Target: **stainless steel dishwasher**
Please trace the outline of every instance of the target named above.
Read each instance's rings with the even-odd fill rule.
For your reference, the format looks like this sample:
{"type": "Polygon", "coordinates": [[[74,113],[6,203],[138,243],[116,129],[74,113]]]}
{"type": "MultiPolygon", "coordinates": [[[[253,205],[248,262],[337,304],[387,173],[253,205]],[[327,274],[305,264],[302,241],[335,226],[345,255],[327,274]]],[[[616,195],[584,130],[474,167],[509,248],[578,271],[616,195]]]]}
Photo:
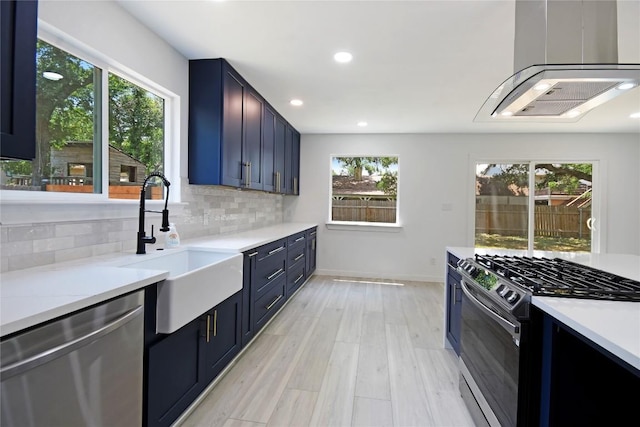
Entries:
{"type": "Polygon", "coordinates": [[[1,390],[0,424],[4,427],[15,426],[140,426],[142,421],[143,329],[143,290],[84,310],[8,338],[0,342],[0,372],[1,390]]]}

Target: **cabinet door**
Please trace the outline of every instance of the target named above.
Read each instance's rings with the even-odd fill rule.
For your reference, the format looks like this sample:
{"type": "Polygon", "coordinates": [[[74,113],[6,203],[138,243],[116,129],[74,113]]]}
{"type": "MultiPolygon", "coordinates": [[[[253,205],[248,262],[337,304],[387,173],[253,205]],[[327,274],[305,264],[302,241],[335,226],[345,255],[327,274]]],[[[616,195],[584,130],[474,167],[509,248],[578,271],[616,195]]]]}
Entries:
{"type": "Polygon", "coordinates": [[[1,34],[0,78],[1,82],[0,91],[1,98],[0,113],[0,157],[7,158],[30,160],[35,158],[36,96],[36,64],[35,59],[37,35],[37,1],[27,1],[2,0],[0,4],[1,34]]]}
{"type": "Polygon", "coordinates": [[[275,183],[275,188],[274,192],[279,193],[284,193],[285,177],[285,167],[286,137],[286,131],[287,127],[286,123],[282,117],[276,115],[275,134],[274,167],[276,176],[275,183]]]}
{"type": "Polygon", "coordinates": [[[447,331],[447,337],[457,355],[459,355],[460,351],[461,312],[462,292],[460,280],[457,276],[457,274],[450,271],[447,277],[447,331]]]}
{"type": "Polygon", "coordinates": [[[283,194],[293,194],[292,164],[292,160],[294,130],[288,123],[285,132],[285,142],[284,161],[283,194]]]}
{"type": "Polygon", "coordinates": [[[262,148],[263,150],[263,191],[273,192],[275,189],[275,120],[276,114],[269,106],[265,105],[263,115],[264,116],[263,123],[262,148]]]}
{"type": "Polygon", "coordinates": [[[147,398],[146,426],[168,426],[172,424],[201,392],[206,385],[202,378],[201,367],[202,354],[200,344],[201,336],[200,319],[196,319],[177,331],[150,347],[148,353],[147,398]]]}
{"type": "Polygon", "coordinates": [[[317,230],[318,229],[314,228],[307,231],[306,241],[307,241],[306,269],[306,277],[310,277],[315,270],[316,266],[317,240],[317,230]]]}
{"type": "Polygon", "coordinates": [[[299,177],[300,173],[300,135],[297,131],[293,130],[292,138],[291,169],[292,193],[294,195],[300,195],[300,181],[299,177]]]}
{"type": "Polygon", "coordinates": [[[244,130],[243,165],[242,178],[243,186],[253,189],[263,190],[263,154],[262,147],[263,115],[264,101],[255,91],[248,89],[245,94],[245,112],[243,124],[244,130]]]}
{"type": "Polygon", "coordinates": [[[217,376],[241,349],[241,322],[242,292],[240,291],[227,299],[206,314],[206,331],[203,338],[205,351],[205,364],[204,373],[207,383],[217,376]]]}
{"type": "Polygon", "coordinates": [[[223,112],[221,153],[222,159],[222,184],[230,186],[238,187],[242,186],[243,172],[243,121],[245,93],[245,86],[243,81],[234,73],[227,69],[225,69],[223,77],[223,112]]]}
{"type": "Polygon", "coordinates": [[[247,251],[244,255],[243,274],[242,307],[241,330],[241,341],[243,346],[250,342],[254,335],[253,324],[254,324],[253,315],[253,309],[254,301],[252,295],[253,283],[255,279],[256,261],[257,250],[247,251]]]}

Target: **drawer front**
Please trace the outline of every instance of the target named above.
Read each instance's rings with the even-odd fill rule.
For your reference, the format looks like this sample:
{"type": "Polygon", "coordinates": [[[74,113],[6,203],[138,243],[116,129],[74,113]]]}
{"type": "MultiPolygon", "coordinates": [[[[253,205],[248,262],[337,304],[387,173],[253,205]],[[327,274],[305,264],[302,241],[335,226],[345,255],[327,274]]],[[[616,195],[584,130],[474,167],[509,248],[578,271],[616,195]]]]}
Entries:
{"type": "Polygon", "coordinates": [[[298,263],[305,263],[306,255],[306,245],[305,244],[301,245],[296,245],[288,248],[287,267],[290,270],[296,267],[298,263]]]}
{"type": "Polygon", "coordinates": [[[287,275],[287,299],[305,282],[306,263],[298,263],[295,268],[290,269],[287,275]]]}
{"type": "Polygon", "coordinates": [[[460,280],[462,278],[461,277],[457,270],[457,264],[459,260],[459,258],[452,254],[448,252],[447,253],[447,267],[449,274],[453,275],[456,279],[460,280]]]}
{"type": "Polygon", "coordinates": [[[262,296],[262,297],[255,301],[254,308],[254,319],[256,319],[256,326],[255,331],[257,332],[278,310],[284,304],[286,299],[285,294],[286,283],[285,276],[280,276],[282,277],[272,284],[262,296]]]}
{"type": "Polygon", "coordinates": [[[305,231],[292,235],[288,237],[287,242],[289,249],[299,246],[304,247],[306,242],[306,235],[305,237],[306,232],[303,232],[305,231]]]}
{"type": "Polygon", "coordinates": [[[286,276],[286,262],[285,255],[284,253],[280,256],[263,260],[263,262],[257,265],[255,272],[255,278],[252,282],[252,298],[254,301],[262,297],[273,282],[278,280],[282,277],[286,276]]]}
{"type": "Polygon", "coordinates": [[[256,249],[258,253],[256,263],[257,261],[257,268],[260,268],[261,263],[268,262],[272,259],[282,257],[286,257],[287,239],[282,239],[262,246],[256,249]]]}

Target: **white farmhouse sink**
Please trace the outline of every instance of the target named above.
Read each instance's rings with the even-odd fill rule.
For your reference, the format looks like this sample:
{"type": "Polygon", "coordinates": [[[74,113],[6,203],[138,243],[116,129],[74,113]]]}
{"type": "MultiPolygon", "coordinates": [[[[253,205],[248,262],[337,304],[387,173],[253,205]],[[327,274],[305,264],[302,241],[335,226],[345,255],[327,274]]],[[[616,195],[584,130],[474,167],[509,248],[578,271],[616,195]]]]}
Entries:
{"type": "Polygon", "coordinates": [[[159,254],[151,254],[146,258],[120,265],[119,267],[168,271],[169,275],[166,279],[158,284],[157,307],[157,333],[171,333],[198,317],[208,310],[242,289],[243,254],[220,252],[203,248],[190,248],[186,247],[172,250],[159,254]]]}

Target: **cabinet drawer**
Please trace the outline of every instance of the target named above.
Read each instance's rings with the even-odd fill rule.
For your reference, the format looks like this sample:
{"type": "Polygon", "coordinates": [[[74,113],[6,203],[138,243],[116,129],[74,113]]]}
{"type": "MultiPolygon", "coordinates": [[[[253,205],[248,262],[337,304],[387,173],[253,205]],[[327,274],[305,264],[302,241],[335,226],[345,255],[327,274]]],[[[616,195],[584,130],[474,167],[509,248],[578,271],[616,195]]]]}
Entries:
{"type": "Polygon", "coordinates": [[[457,270],[457,264],[459,260],[459,258],[452,254],[448,252],[447,253],[447,265],[448,273],[458,280],[461,280],[461,277],[457,270]]]}
{"type": "Polygon", "coordinates": [[[255,280],[252,281],[252,298],[254,301],[262,297],[262,296],[267,290],[273,282],[279,280],[280,277],[286,275],[286,260],[283,255],[277,258],[270,259],[257,266],[255,273],[255,280]]]}
{"type": "Polygon", "coordinates": [[[289,236],[287,240],[288,245],[289,249],[294,248],[292,247],[304,246],[306,241],[305,231],[299,233],[289,236]]]}
{"type": "Polygon", "coordinates": [[[256,256],[256,268],[260,269],[263,264],[268,262],[273,259],[286,258],[287,241],[286,239],[282,239],[259,247],[255,250],[256,256]]]}
{"type": "Polygon", "coordinates": [[[268,287],[267,291],[257,300],[255,301],[254,308],[254,317],[256,320],[256,332],[272,317],[285,302],[285,291],[286,283],[285,276],[281,276],[273,285],[268,287]]]}
{"type": "Polygon", "coordinates": [[[288,271],[295,267],[299,262],[304,263],[306,256],[306,245],[297,245],[293,247],[289,247],[288,252],[287,261],[287,265],[288,271]]]}
{"type": "Polygon", "coordinates": [[[305,281],[306,263],[300,263],[293,267],[295,268],[290,269],[287,275],[287,297],[291,296],[305,281]]]}

